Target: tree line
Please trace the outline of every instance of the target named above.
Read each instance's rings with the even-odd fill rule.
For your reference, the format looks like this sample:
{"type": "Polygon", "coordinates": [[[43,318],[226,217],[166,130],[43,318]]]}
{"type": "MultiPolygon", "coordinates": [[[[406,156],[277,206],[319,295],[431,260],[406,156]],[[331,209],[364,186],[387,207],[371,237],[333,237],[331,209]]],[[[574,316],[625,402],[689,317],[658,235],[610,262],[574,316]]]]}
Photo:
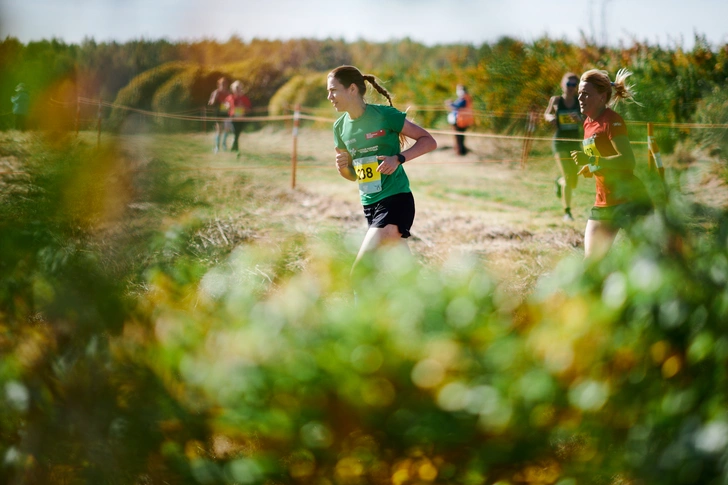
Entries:
{"type": "MultiPolygon", "coordinates": [[[[35,41],[24,44],[11,36],[0,42],[0,68],[4,74],[0,82],[0,114],[10,113],[10,97],[19,81],[25,83],[34,98],[37,123],[48,122],[51,99],[73,104],[78,96],[106,101],[128,100],[123,90],[155,80],[142,94],[134,93],[139,107],[180,111],[203,106],[218,74],[243,77],[250,97],[258,107],[267,107],[279,89],[291,81],[304,86],[296,76],[323,75],[336,65],[351,64],[378,76],[395,96],[395,105],[439,105],[451,95],[457,82],[468,86],[478,109],[491,114],[478,122],[482,127],[495,130],[519,129],[524,112],[544,107],[549,97],[559,92],[559,82],[565,71],[579,73],[591,68],[606,69],[613,76],[622,66],[634,71],[639,103],[619,108],[626,119],[685,124],[699,120],[720,124],[722,111],[714,108],[726,103],[720,89],[728,76],[728,44],[716,47],[698,34],[691,50],[678,45],[667,47],[640,42],[614,47],[598,46],[584,39],[579,44],[546,37],[528,42],[505,36],[494,43],[427,46],[409,39],[380,43],[361,41],[298,39],[285,41],[256,39],[246,42],[235,36],[224,42],[205,40],[193,42],[143,39],[122,43],[85,40],[78,44],[68,44],[58,39],[35,41]],[[176,65],[178,80],[156,74],[176,65]]],[[[317,99],[325,107],[327,100],[287,87],[287,98],[317,99]]],[[[420,112],[420,122],[429,125],[444,120],[440,113],[420,112]]],[[[12,126],[10,116],[0,118],[0,129],[12,126]]],[[[54,118],[72,117],[69,107],[54,118]]],[[[675,142],[680,135],[674,132],[666,142],[675,142]]]]}

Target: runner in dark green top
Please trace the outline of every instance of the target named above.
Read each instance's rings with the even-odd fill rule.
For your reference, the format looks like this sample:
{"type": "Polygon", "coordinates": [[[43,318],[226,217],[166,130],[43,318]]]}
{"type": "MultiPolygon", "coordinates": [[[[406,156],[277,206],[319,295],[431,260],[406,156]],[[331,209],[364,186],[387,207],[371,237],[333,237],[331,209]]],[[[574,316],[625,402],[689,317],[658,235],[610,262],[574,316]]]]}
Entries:
{"type": "Polygon", "coordinates": [[[571,210],[572,191],[576,188],[578,179],[576,166],[571,159],[570,151],[581,150],[581,130],[584,118],[581,113],[577,97],[577,90],[579,78],[576,74],[569,72],[563,76],[561,82],[562,96],[552,96],[544,114],[544,119],[556,128],[552,149],[561,174],[555,181],[556,195],[561,198],[564,211],[563,220],[568,221],[574,221],[571,210]]]}
{"type": "Polygon", "coordinates": [[[378,84],[374,76],[363,74],[354,66],[340,66],[329,73],[327,80],[328,98],[338,112],[345,113],[334,123],[334,133],[337,169],[342,177],[358,183],[361,200],[369,227],[356,259],[355,266],[364,254],[382,245],[396,243],[405,245],[415,214],[414,200],[409,187],[409,181],[402,165],[406,162],[431,151],[437,147],[435,140],[426,130],[405,119],[405,114],[393,108],[390,93],[378,84]],[[389,101],[390,106],[365,103],[366,81],[389,101]],[[402,142],[406,137],[416,141],[407,150],[402,150],[402,142]]]}

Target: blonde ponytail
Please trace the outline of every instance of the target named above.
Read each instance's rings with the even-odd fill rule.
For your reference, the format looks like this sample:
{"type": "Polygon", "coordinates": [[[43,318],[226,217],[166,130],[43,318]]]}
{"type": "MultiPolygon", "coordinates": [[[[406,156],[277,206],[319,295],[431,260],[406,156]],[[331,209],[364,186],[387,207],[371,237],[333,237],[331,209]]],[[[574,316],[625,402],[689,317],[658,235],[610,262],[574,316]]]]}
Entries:
{"type": "Polygon", "coordinates": [[[625,81],[633,74],[628,70],[623,68],[618,71],[614,82],[611,82],[607,71],[595,69],[589,70],[583,73],[580,79],[583,82],[590,82],[596,89],[598,93],[607,93],[607,106],[612,107],[622,100],[635,103],[641,106],[634,98],[635,93],[633,84],[629,84],[625,81]]]}
{"type": "Polygon", "coordinates": [[[632,72],[622,67],[617,73],[615,80],[612,84],[614,89],[613,101],[609,104],[614,107],[621,100],[632,102],[641,106],[641,104],[635,100],[634,96],[636,92],[634,90],[634,85],[626,82],[627,78],[631,76],[632,72]]]}

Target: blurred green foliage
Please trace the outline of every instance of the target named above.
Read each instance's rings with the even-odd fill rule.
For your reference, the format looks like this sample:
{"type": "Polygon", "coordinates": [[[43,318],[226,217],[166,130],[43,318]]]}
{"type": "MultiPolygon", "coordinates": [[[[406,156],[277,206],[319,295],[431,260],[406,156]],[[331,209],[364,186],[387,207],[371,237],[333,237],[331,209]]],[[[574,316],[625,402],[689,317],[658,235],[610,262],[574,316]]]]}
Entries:
{"type": "Polygon", "coordinates": [[[474,260],[454,259],[438,267],[423,267],[401,253],[383,251],[362,263],[353,282],[348,273],[352,258],[338,235],[292,237],[276,245],[236,244],[220,258],[192,252],[196,228],[208,222],[193,216],[198,191],[159,158],[133,171],[113,145],[96,149],[74,140],[44,140],[37,135],[26,144],[1,144],[2,155],[22,159],[25,173],[3,178],[0,215],[0,479],[3,483],[366,484],[555,484],[594,483],[725,484],[727,479],[728,262],[726,217],[719,217],[707,232],[688,224],[697,209],[677,193],[668,192],[663,208],[628,231],[633,243],[616,246],[605,259],[589,264],[569,257],[542,278],[531,294],[512,294],[474,260]],[[291,266],[291,254],[308,262],[291,266]]]}
{"type": "MultiPolygon", "coordinates": [[[[131,108],[142,110],[151,110],[160,102],[155,103],[160,86],[166,87],[169,81],[175,79],[179,74],[188,72],[191,70],[196,71],[195,67],[189,64],[181,62],[172,62],[153,68],[134,78],[130,83],[120,90],[114,102],[117,104],[131,108]]],[[[130,114],[128,111],[120,109],[114,109],[111,114],[110,119],[112,126],[117,126],[123,122],[130,114]]],[[[164,96],[164,90],[160,95],[164,96]]]]}
{"type": "Polygon", "coordinates": [[[276,115],[287,114],[298,104],[304,107],[313,108],[329,108],[329,112],[333,111],[327,98],[326,79],[326,73],[309,73],[295,75],[284,84],[273,96],[268,104],[270,115],[276,115]]]}

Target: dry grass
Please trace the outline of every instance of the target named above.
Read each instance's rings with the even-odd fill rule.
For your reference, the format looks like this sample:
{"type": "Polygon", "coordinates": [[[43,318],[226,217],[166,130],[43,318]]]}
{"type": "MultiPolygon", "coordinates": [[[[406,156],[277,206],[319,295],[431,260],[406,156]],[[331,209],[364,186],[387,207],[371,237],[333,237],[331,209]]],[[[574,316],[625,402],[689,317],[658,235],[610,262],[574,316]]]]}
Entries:
{"type": "MultiPolygon", "coordinates": [[[[329,127],[303,128],[298,139],[298,165],[295,189],[291,188],[291,162],[292,140],[290,128],[270,127],[241,135],[241,157],[228,152],[212,154],[212,134],[104,136],[104,140],[113,142],[126,167],[143,172],[161,163],[173,169],[179,181],[192,184],[193,207],[162,216],[163,223],[171,227],[181,219],[200,219],[187,249],[193,254],[209,255],[211,249],[221,257],[240,244],[277,244],[290,237],[318,238],[332,231],[341,235],[351,258],[366,229],[355,184],[340,178],[333,166],[333,140],[329,127]]],[[[542,273],[549,271],[562,257],[581,254],[586,217],[594,199],[594,182],[582,179],[572,201],[575,222],[563,222],[560,202],[553,193],[553,180],[557,172],[548,141],[535,141],[525,171],[520,164],[521,141],[517,139],[467,138],[471,153],[464,157],[454,155],[452,136],[436,135],[440,149],[405,165],[417,203],[417,214],[409,246],[423,264],[437,265],[461,254],[475,255],[485,268],[515,291],[527,292],[542,273]]],[[[683,170],[683,189],[700,197],[703,203],[722,210],[728,205],[728,189],[711,161],[683,170]]],[[[0,159],[4,169],[17,169],[23,151],[7,152],[0,159]]],[[[155,210],[155,204],[136,199],[129,207],[143,218],[155,210]]],[[[106,234],[133,231],[133,227],[119,227],[105,226],[106,234]]],[[[644,150],[640,144],[635,149],[638,160],[647,165],[644,150]]],[[[291,254],[291,267],[304,267],[306,262],[291,254]]],[[[89,145],[96,144],[93,132],[81,135],[89,145]]]]}
{"type": "MultiPolygon", "coordinates": [[[[564,223],[559,200],[553,194],[553,179],[557,172],[547,142],[536,143],[527,170],[520,169],[521,140],[467,139],[472,152],[464,157],[455,157],[450,136],[437,136],[440,147],[436,152],[409,163],[406,167],[417,204],[417,214],[410,241],[412,252],[425,264],[439,264],[461,254],[476,255],[484,267],[501,277],[516,290],[525,291],[561,258],[581,251],[583,226],[594,195],[593,183],[583,183],[574,196],[573,209],[578,221],[564,223]]],[[[286,129],[267,128],[241,136],[241,158],[229,153],[213,154],[210,148],[212,135],[164,136],[151,143],[146,135],[123,138],[123,151],[133,158],[142,160],[162,157],[179,168],[196,168],[186,175],[200,180],[200,197],[209,201],[213,214],[212,220],[196,239],[200,251],[213,244],[228,246],[255,240],[265,245],[299,233],[313,238],[333,229],[351,243],[349,249],[352,253],[366,230],[356,186],[338,176],[332,162],[332,135],[328,129],[303,129],[298,140],[298,165],[295,190],[291,188],[291,132],[286,129]]]]}

